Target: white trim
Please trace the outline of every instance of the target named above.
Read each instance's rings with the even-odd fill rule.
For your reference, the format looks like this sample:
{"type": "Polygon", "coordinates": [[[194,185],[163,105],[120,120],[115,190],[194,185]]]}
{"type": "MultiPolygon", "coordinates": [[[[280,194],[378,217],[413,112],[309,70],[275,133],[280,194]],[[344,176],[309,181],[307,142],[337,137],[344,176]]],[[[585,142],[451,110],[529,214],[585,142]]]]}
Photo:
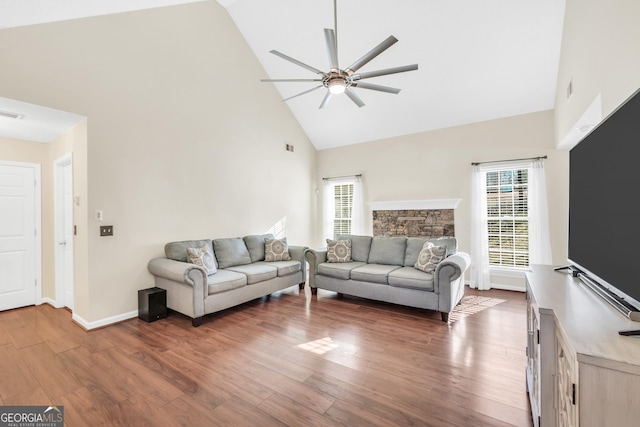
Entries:
{"type": "Polygon", "coordinates": [[[54,307],[61,308],[65,305],[63,296],[65,292],[64,283],[59,274],[64,269],[60,264],[61,262],[58,244],[65,236],[61,236],[60,221],[62,213],[62,209],[60,197],[60,186],[63,179],[64,167],[71,165],[73,168],[73,160],[72,151],[54,160],[54,192],[53,196],[54,200],[54,242],[53,242],[55,273],[54,277],[55,297],[56,302],[54,307]]]}
{"type": "Polygon", "coordinates": [[[526,292],[526,286],[509,285],[501,284],[493,284],[492,282],[491,287],[493,289],[505,290],[509,291],[526,292]]]}
{"type": "Polygon", "coordinates": [[[513,269],[502,267],[490,266],[489,271],[491,276],[510,277],[520,278],[525,279],[525,273],[530,269],[513,269]]]}
{"type": "Polygon", "coordinates": [[[103,327],[126,320],[133,318],[138,317],[138,309],[130,312],[124,313],[95,321],[90,322],[84,319],[78,315],[74,312],[71,319],[87,330],[97,329],[103,327]]]}
{"type": "Polygon", "coordinates": [[[461,199],[433,199],[429,200],[416,200],[394,201],[380,201],[368,202],[368,204],[372,210],[405,210],[428,209],[455,209],[458,205],[461,199]]]}
{"type": "Polygon", "coordinates": [[[0,160],[0,165],[10,166],[25,167],[33,168],[34,172],[35,186],[34,193],[35,225],[34,223],[35,233],[35,276],[36,280],[35,295],[35,305],[41,305],[43,300],[42,295],[42,225],[41,215],[42,205],[41,174],[41,165],[36,163],[8,161],[0,160]]]}

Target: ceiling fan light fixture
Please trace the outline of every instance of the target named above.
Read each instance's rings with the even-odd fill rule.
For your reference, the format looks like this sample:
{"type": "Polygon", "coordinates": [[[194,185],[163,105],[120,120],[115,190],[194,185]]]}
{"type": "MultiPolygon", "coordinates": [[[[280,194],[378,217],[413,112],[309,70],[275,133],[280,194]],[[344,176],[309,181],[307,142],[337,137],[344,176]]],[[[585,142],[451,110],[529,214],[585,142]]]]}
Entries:
{"type": "Polygon", "coordinates": [[[341,94],[345,92],[346,88],[346,84],[344,80],[345,79],[333,79],[328,82],[328,87],[329,91],[333,94],[341,94]]]}

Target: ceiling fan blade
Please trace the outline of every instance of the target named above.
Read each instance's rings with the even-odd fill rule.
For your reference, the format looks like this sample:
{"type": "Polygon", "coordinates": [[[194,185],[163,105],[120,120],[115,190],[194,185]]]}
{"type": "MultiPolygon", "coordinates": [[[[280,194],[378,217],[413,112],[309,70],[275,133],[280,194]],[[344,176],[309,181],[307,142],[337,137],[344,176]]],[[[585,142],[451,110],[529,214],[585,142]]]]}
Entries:
{"type": "Polygon", "coordinates": [[[275,50],[272,50],[269,52],[284,59],[297,65],[313,72],[324,76],[325,74],[324,72],[315,68],[295,59],[275,50]]]}
{"type": "Polygon", "coordinates": [[[324,109],[327,105],[332,96],[332,94],[328,89],[324,98],[322,102],[319,107],[319,109],[324,109]]]}
{"type": "Polygon", "coordinates": [[[321,79],[262,79],[259,81],[264,82],[320,82],[323,80],[321,79]]]}
{"type": "Polygon", "coordinates": [[[297,97],[308,93],[320,88],[324,86],[322,85],[320,85],[315,87],[297,94],[287,98],[283,99],[283,101],[287,101],[289,100],[297,97]]]}
{"type": "Polygon", "coordinates": [[[361,107],[365,106],[364,102],[360,99],[356,93],[348,87],[346,88],[345,89],[345,93],[357,106],[361,108],[361,107]]]}
{"type": "Polygon", "coordinates": [[[371,84],[364,82],[355,82],[350,86],[364,89],[368,89],[378,91],[395,94],[397,94],[402,90],[400,89],[386,86],[371,84]]]}
{"type": "Polygon", "coordinates": [[[416,70],[418,69],[418,64],[414,64],[410,65],[374,71],[355,74],[349,77],[353,81],[374,77],[385,75],[393,74],[416,70]]]}
{"type": "Polygon", "coordinates": [[[331,29],[326,29],[325,27],[324,31],[328,54],[329,54],[329,59],[331,71],[339,71],[337,52],[337,45],[334,31],[331,29]]]}
{"type": "Polygon", "coordinates": [[[349,74],[351,74],[373,59],[391,46],[398,41],[395,37],[391,35],[381,43],[359,59],[345,70],[349,74]]]}

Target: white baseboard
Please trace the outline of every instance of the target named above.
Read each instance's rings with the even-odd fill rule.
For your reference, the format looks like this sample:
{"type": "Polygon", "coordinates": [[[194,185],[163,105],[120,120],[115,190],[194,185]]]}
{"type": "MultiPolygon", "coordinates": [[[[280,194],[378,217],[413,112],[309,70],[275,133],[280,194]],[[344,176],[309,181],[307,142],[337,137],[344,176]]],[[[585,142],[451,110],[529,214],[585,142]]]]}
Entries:
{"type": "Polygon", "coordinates": [[[91,322],[87,321],[75,313],[74,312],[71,319],[87,330],[97,329],[103,327],[126,320],[137,317],[138,315],[138,309],[130,312],[121,314],[114,316],[91,322]]]}
{"type": "Polygon", "coordinates": [[[46,303],[55,308],[60,308],[62,307],[58,306],[56,301],[52,299],[47,297],[43,297],[40,302],[40,304],[45,303],[46,303]]]}

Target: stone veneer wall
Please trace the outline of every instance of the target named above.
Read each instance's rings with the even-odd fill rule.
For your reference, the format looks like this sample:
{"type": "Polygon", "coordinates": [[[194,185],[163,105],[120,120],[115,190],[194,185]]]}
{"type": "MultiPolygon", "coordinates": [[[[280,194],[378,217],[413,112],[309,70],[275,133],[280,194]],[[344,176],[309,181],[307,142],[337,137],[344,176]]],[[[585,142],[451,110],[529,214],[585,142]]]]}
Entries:
{"type": "Polygon", "coordinates": [[[373,210],[373,236],[439,237],[447,236],[454,237],[454,209],[431,209],[427,210],[373,210]]]}

